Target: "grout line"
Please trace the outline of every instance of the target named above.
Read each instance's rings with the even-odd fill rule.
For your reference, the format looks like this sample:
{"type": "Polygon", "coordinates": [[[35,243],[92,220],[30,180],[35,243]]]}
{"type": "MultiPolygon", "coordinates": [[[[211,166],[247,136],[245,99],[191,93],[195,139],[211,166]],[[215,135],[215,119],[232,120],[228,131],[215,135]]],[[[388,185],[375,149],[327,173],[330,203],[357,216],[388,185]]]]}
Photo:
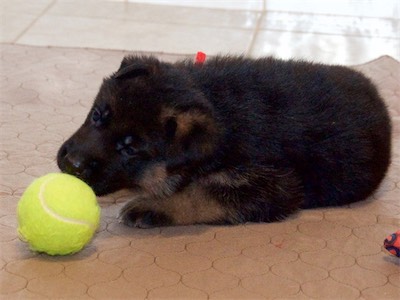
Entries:
{"type": "Polygon", "coordinates": [[[12,41],[13,44],[17,44],[18,40],[24,35],[35,25],[38,20],[42,17],[53,7],[56,2],[56,0],[53,0],[35,19],[12,41]]]}
{"type": "MultiPolygon", "coordinates": [[[[249,12],[253,13],[262,12],[262,7],[261,10],[258,8],[242,8],[244,7],[236,8],[218,7],[200,6],[182,5],[176,4],[172,4],[152,3],[144,2],[146,1],[140,2],[131,2],[127,0],[124,1],[120,3],[125,3],[129,5],[137,5],[156,6],[173,7],[178,8],[193,9],[197,10],[198,9],[220,11],[242,12],[249,12]]],[[[264,0],[263,2],[263,8],[264,6],[264,0]]]]}
{"type": "Polygon", "coordinates": [[[268,0],[263,0],[263,5],[260,16],[259,17],[257,21],[256,26],[254,30],[253,34],[248,47],[246,50],[245,54],[246,56],[250,56],[252,51],[255,50],[252,48],[254,48],[258,34],[260,30],[262,21],[266,14],[266,1],[268,0]]]}
{"type": "Polygon", "coordinates": [[[268,32],[268,31],[275,32],[285,32],[289,33],[306,34],[320,35],[333,36],[351,37],[362,38],[386,39],[390,40],[394,40],[398,41],[400,39],[399,38],[391,36],[373,35],[365,35],[353,33],[349,33],[345,34],[337,33],[321,32],[315,31],[295,30],[290,30],[290,31],[282,29],[264,29],[261,31],[268,32]]]}

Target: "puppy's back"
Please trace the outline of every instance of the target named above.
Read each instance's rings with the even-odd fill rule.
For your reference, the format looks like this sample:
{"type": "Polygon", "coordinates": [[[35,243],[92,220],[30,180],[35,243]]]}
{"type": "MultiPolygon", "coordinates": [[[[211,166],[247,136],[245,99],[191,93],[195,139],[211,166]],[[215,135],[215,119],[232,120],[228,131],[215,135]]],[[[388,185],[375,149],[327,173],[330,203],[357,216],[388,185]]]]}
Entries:
{"type": "Polygon", "coordinates": [[[223,141],[227,149],[232,149],[231,159],[244,162],[271,165],[293,166],[301,176],[306,194],[305,207],[345,204],[364,199],[376,189],[386,173],[390,160],[390,151],[391,125],[386,107],[375,87],[364,75],[349,68],[340,66],[331,66],[292,60],[288,61],[266,58],[253,60],[240,57],[217,57],[200,66],[191,65],[189,69],[201,90],[213,104],[220,123],[225,127],[226,135],[223,141]]]}

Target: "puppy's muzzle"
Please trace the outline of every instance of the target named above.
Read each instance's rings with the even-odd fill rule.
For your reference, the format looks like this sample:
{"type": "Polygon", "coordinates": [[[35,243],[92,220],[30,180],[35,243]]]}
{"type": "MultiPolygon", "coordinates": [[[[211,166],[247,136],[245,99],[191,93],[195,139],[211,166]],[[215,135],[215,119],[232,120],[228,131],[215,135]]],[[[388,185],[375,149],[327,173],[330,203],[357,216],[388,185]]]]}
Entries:
{"type": "Polygon", "coordinates": [[[96,160],[93,159],[78,150],[73,149],[73,146],[66,143],[60,148],[60,150],[58,154],[57,161],[59,168],[64,172],[73,175],[82,179],[87,180],[96,168],[97,164],[96,160]]]}

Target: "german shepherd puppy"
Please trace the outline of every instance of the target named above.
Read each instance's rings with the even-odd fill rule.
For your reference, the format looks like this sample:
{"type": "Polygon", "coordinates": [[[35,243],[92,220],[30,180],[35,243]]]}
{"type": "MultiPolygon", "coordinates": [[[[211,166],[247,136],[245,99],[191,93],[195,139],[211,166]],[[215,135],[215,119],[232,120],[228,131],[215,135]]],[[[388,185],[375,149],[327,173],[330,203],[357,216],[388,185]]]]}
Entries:
{"type": "Polygon", "coordinates": [[[246,222],[270,222],[282,219],[298,209],[342,205],[365,199],[373,193],[383,179],[390,163],[391,141],[391,125],[387,110],[373,83],[361,74],[346,67],[325,65],[292,60],[287,61],[271,58],[250,59],[242,57],[220,56],[210,59],[203,64],[181,61],[173,64],[162,62],[151,56],[127,56],[123,60],[118,71],[104,79],[87,119],[74,135],[63,144],[58,154],[58,165],[62,171],[77,176],[89,184],[99,196],[126,188],[135,191],[137,195],[121,210],[121,218],[126,225],[144,228],[156,226],[204,223],[213,224],[236,224],[246,222]]]}

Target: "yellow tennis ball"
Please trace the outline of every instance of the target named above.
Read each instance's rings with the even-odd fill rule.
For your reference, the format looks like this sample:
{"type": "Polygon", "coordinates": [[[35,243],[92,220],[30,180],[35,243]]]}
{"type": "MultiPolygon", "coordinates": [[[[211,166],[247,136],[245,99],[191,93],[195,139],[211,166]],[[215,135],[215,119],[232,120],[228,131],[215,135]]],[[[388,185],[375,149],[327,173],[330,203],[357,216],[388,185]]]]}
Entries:
{"type": "Polygon", "coordinates": [[[100,208],[96,200],[96,196],[92,190],[86,183],[75,177],[70,175],[58,173],[50,173],[33,181],[28,187],[22,196],[18,204],[17,210],[18,220],[18,231],[21,239],[29,243],[31,249],[40,252],[44,252],[50,255],[65,255],[74,253],[79,251],[90,241],[99,225],[100,215],[100,208]]]}

